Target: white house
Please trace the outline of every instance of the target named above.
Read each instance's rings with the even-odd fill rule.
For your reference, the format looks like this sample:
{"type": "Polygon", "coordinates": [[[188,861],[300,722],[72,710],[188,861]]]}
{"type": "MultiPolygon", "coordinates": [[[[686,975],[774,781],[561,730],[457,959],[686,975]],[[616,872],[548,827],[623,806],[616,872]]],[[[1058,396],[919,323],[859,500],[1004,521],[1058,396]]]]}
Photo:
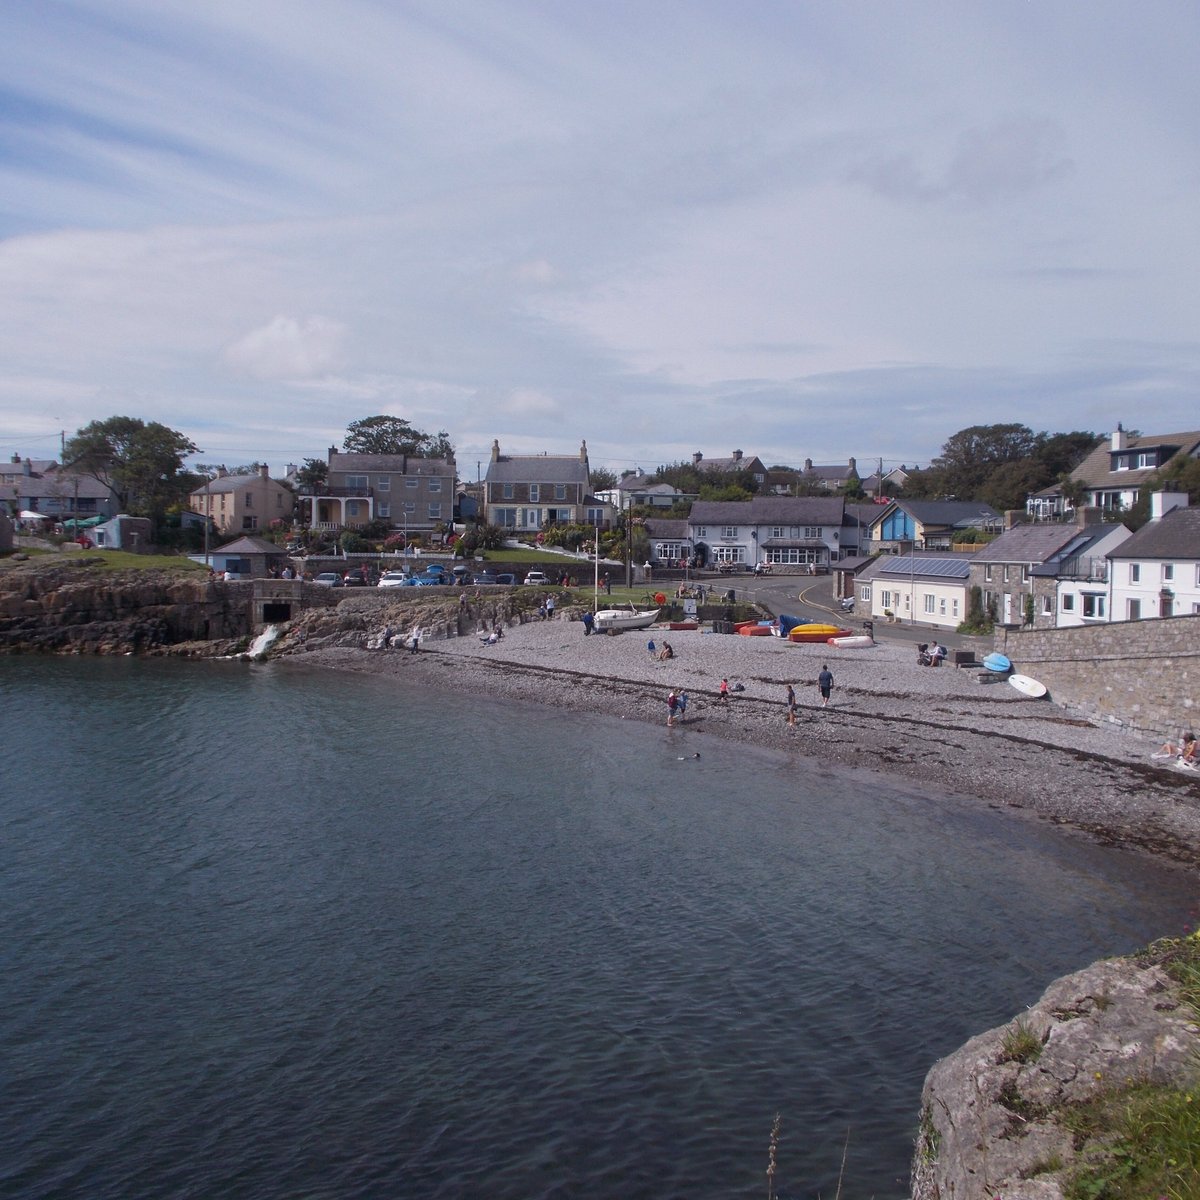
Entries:
{"type": "Polygon", "coordinates": [[[841,498],[757,496],[745,501],[696,501],[687,520],[690,539],[696,553],[709,565],[724,563],[749,566],[759,563],[827,571],[840,557],[846,506],[841,498]]]}
{"type": "Polygon", "coordinates": [[[872,618],[953,630],[964,620],[967,612],[970,555],[946,552],[909,555],[882,555],[856,575],[855,584],[857,595],[856,613],[868,611],[872,618]]]}
{"type": "Polygon", "coordinates": [[[1131,536],[1109,556],[1112,564],[1111,620],[1133,620],[1200,613],[1200,508],[1189,507],[1187,494],[1162,492],[1151,494],[1151,517],[1148,523],[1131,536]]]}

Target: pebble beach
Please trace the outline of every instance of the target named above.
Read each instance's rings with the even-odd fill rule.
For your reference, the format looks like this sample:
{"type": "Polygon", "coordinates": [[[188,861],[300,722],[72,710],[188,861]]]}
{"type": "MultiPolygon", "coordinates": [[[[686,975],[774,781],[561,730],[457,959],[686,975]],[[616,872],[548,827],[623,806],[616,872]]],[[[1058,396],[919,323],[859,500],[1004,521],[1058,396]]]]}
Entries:
{"type": "Polygon", "coordinates": [[[668,692],[686,690],[690,703],[671,736],[689,731],[792,753],[800,768],[813,759],[920,781],[929,786],[1061,824],[1109,843],[1136,847],[1190,865],[1200,864],[1200,775],[1151,758],[1158,744],[1117,726],[1100,725],[1047,699],[1028,699],[1004,682],[982,684],[971,669],[919,667],[911,644],[885,641],[865,649],[841,650],[823,645],[795,645],[777,638],[656,629],[585,637],[580,621],[560,618],[511,625],[497,644],[485,646],[476,635],[424,641],[418,654],[341,646],[313,647],[299,659],[307,665],[394,675],[420,685],[553,705],[582,713],[595,712],[666,725],[668,692]],[[816,676],[826,663],[836,680],[829,706],[822,709],[816,676]],[[791,683],[800,702],[795,726],[787,725],[786,689],[791,683]],[[647,650],[651,638],[659,651],[669,641],[675,656],[664,662],[647,650]],[[717,695],[723,677],[733,690],[727,703],[717,695]]]}

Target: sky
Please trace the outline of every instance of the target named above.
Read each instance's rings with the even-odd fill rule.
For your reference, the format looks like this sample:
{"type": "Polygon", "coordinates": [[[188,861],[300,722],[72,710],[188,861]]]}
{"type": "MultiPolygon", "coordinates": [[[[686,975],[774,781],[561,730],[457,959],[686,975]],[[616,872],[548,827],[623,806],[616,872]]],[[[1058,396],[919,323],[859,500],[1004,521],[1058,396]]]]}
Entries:
{"type": "Polygon", "coordinates": [[[9,0],[0,7],[0,454],[55,458],[62,434],[116,414],[163,422],[191,437],[203,462],[267,462],[275,473],[340,444],[350,422],[382,412],[451,436],[464,479],[485,470],[494,439],[506,454],[574,454],[586,440],[592,465],[628,470],[742,451],[767,463],[927,464],[951,434],[970,425],[1021,422],[1038,431],[1200,428],[1200,7],[1191,0],[692,0],[429,0],[9,0]]]}

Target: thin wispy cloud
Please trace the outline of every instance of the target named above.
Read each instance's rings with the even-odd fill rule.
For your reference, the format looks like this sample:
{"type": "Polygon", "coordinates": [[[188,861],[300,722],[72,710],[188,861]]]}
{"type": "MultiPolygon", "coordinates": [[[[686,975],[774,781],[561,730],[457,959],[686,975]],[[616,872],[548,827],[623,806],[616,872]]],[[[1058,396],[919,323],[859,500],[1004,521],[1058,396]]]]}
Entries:
{"type": "Polygon", "coordinates": [[[486,458],[494,437],[511,449],[573,452],[585,438],[594,462],[640,466],[740,448],[770,461],[927,460],[963,425],[1018,420],[1037,428],[1188,427],[1200,370],[1195,205],[1200,163],[1195,77],[1200,17],[1178,6],[882,6],[855,0],[836,6],[570,5],[299,0],[199,6],[178,0],[64,0],[0,7],[0,439],[0,453],[120,411],[165,421],[189,433],[212,459],[290,461],[322,454],[352,420],[384,410],[450,434],[467,462],[486,458]]]}

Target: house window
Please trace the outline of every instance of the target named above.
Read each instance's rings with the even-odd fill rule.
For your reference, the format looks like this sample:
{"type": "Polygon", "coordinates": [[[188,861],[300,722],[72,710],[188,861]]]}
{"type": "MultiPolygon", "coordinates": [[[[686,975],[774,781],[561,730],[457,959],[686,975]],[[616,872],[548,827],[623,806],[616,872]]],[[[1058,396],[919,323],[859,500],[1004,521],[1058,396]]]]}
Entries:
{"type": "Polygon", "coordinates": [[[860,588],[859,598],[861,601],[869,603],[871,599],[871,589],[869,585],[862,585],[860,588]]]}
{"type": "Polygon", "coordinates": [[[415,489],[419,486],[420,480],[415,476],[405,476],[405,486],[409,489],[415,489]]]}
{"type": "Polygon", "coordinates": [[[1005,583],[1009,582],[1010,576],[1010,569],[1007,564],[1002,567],[1002,579],[1005,583]]]}
{"type": "Polygon", "coordinates": [[[805,539],[821,540],[823,536],[823,527],[818,526],[816,527],[805,527],[804,534],[805,539]]]}
{"type": "Polygon", "coordinates": [[[1029,582],[1029,566],[1022,566],[1021,571],[1021,580],[1024,584],[1029,582]]]}
{"type": "Polygon", "coordinates": [[[993,566],[990,564],[986,564],[984,568],[984,580],[990,583],[993,579],[993,566]]]}
{"type": "Polygon", "coordinates": [[[440,477],[432,477],[427,480],[427,491],[432,494],[440,493],[442,489],[442,481],[440,477]]]}
{"type": "Polygon", "coordinates": [[[959,600],[956,598],[952,600],[952,617],[957,618],[959,615],[959,600]]]}
{"type": "Polygon", "coordinates": [[[514,497],[513,483],[504,483],[502,486],[502,498],[507,500],[515,498],[514,497]]]}
{"type": "Polygon", "coordinates": [[[738,531],[738,526],[725,526],[722,529],[721,537],[728,539],[733,539],[737,537],[738,531]]]}
{"type": "Polygon", "coordinates": [[[565,483],[555,485],[554,499],[557,501],[565,501],[566,499],[567,491],[565,483]]]}
{"type": "Polygon", "coordinates": [[[1103,619],[1105,615],[1105,597],[1101,595],[1085,593],[1082,597],[1082,614],[1084,618],[1103,619]]]}
{"type": "Polygon", "coordinates": [[[702,539],[707,537],[707,528],[704,526],[698,526],[696,532],[697,538],[702,539]]]}
{"type": "Polygon", "coordinates": [[[493,511],[493,520],[495,524],[503,528],[515,528],[517,510],[514,508],[498,508],[493,511]]]}
{"type": "Polygon", "coordinates": [[[1042,604],[1041,608],[1042,614],[1047,616],[1052,613],[1052,598],[1048,595],[1044,595],[1042,598],[1042,604]]]}
{"type": "Polygon", "coordinates": [[[375,486],[378,491],[390,491],[390,475],[381,475],[376,477],[376,482],[375,486]]]}
{"type": "Polygon", "coordinates": [[[434,502],[428,504],[428,517],[432,520],[441,520],[441,506],[440,502],[434,502]]]}
{"type": "Polygon", "coordinates": [[[406,515],[415,515],[416,507],[416,503],[413,501],[405,501],[403,505],[403,510],[406,515]]]}
{"type": "Polygon", "coordinates": [[[771,538],[776,539],[781,539],[785,536],[784,527],[778,526],[772,526],[770,534],[771,538]]]}
{"type": "Polygon", "coordinates": [[[390,518],[390,504],[387,502],[379,502],[376,510],[378,518],[385,519],[390,518]]]}
{"type": "Polygon", "coordinates": [[[942,617],[946,615],[946,600],[943,596],[939,602],[939,613],[942,617]]]}
{"type": "Polygon", "coordinates": [[[539,485],[535,483],[531,483],[529,486],[529,501],[532,503],[538,503],[540,498],[540,492],[539,485]]]}
{"type": "Polygon", "coordinates": [[[366,489],[369,485],[369,477],[365,475],[345,475],[345,487],[355,489],[366,489]]]}
{"type": "Polygon", "coordinates": [[[1141,618],[1140,599],[1129,599],[1127,602],[1127,620],[1138,620],[1141,618]]]}
{"type": "Polygon", "coordinates": [[[1066,612],[1070,612],[1074,611],[1074,595],[1069,593],[1064,593],[1061,600],[1062,606],[1062,611],[1066,612]]]}
{"type": "Polygon", "coordinates": [[[587,508],[585,511],[585,522],[598,527],[602,521],[602,509],[598,508],[587,508]]]}
{"type": "Polygon", "coordinates": [[[935,607],[936,599],[935,594],[927,593],[923,595],[924,612],[931,615],[935,613],[935,607]]]}
{"type": "Polygon", "coordinates": [[[1164,563],[1161,568],[1162,572],[1162,580],[1165,582],[1173,581],[1174,577],[1174,571],[1173,564],[1168,563],[1164,563]]]}
{"type": "Polygon", "coordinates": [[[1130,583],[1136,583],[1140,581],[1140,564],[1132,563],[1129,566],[1129,579],[1130,583]]]}
{"type": "Polygon", "coordinates": [[[242,528],[245,530],[253,530],[257,528],[257,519],[255,516],[247,515],[243,517],[242,528]]]}
{"type": "Polygon", "coordinates": [[[360,514],[360,507],[362,502],[358,500],[348,500],[346,504],[346,512],[347,516],[357,518],[360,514]]]}

